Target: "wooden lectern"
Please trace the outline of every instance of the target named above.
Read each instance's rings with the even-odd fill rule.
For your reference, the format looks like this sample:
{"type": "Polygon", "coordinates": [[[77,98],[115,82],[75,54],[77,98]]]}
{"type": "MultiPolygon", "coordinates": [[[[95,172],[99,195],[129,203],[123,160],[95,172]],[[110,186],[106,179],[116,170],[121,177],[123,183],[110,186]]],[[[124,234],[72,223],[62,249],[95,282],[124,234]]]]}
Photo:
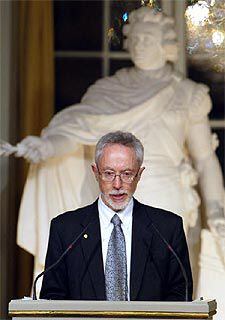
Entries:
{"type": "Polygon", "coordinates": [[[153,320],[162,319],[166,320],[177,319],[213,319],[213,316],[216,312],[216,300],[196,300],[192,302],[156,302],[134,301],[130,302],[124,301],[88,301],[36,300],[12,300],[9,304],[9,316],[11,316],[13,320],[22,320],[35,319],[43,320],[47,318],[56,320],[69,319],[84,319],[89,320],[106,318],[107,319],[155,319],[153,320]]]}

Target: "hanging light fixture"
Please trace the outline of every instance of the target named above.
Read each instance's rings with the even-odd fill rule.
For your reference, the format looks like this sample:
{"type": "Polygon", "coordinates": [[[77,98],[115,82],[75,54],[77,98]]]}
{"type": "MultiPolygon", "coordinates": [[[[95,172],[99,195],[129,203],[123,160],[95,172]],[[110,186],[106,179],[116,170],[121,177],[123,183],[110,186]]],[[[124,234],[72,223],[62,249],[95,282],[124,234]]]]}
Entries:
{"type": "Polygon", "coordinates": [[[187,52],[190,63],[204,70],[211,70],[219,72],[225,72],[225,0],[206,0],[204,1],[198,1],[193,5],[189,5],[186,10],[185,14],[187,29],[187,52]]]}

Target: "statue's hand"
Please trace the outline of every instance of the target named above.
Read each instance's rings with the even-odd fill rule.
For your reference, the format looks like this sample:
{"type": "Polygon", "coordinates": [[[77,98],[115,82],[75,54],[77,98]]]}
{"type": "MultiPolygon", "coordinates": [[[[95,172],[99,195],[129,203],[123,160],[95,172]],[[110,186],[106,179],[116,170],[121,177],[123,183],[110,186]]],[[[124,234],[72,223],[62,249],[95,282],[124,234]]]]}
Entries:
{"type": "Polygon", "coordinates": [[[217,218],[208,220],[208,224],[211,231],[213,235],[216,240],[218,247],[220,255],[225,266],[225,217],[219,217],[221,218],[217,218]]]}
{"type": "Polygon", "coordinates": [[[8,156],[12,154],[17,150],[16,147],[13,146],[7,142],[2,140],[0,143],[0,156],[8,157],[8,156]]]}
{"type": "Polygon", "coordinates": [[[16,157],[22,157],[26,159],[28,161],[32,163],[38,163],[47,159],[48,158],[52,157],[54,154],[54,150],[52,144],[48,139],[35,136],[28,136],[19,143],[16,145],[17,150],[15,154],[16,157]]]}

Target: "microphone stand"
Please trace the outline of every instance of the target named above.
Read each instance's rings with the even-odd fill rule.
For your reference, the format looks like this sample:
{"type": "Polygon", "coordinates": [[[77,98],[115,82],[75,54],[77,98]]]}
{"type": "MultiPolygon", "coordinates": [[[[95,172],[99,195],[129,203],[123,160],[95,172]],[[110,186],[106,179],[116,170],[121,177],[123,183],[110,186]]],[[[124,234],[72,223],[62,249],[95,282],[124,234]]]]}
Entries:
{"type": "Polygon", "coordinates": [[[188,301],[188,279],[187,274],[182,262],[181,261],[179,257],[175,251],[172,247],[160,232],[156,226],[152,222],[152,226],[159,236],[163,242],[164,242],[167,247],[172,253],[175,257],[181,269],[183,277],[184,277],[185,283],[185,301],[188,301]]]}

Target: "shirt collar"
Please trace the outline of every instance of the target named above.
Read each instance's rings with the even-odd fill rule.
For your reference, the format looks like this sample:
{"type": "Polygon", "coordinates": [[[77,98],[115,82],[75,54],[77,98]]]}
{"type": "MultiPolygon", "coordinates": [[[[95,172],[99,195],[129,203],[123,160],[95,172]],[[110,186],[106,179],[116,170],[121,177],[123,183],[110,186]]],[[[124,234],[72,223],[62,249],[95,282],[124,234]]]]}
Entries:
{"type": "Polygon", "coordinates": [[[98,201],[98,206],[99,214],[101,217],[102,222],[103,220],[104,225],[106,225],[108,226],[111,222],[112,217],[116,214],[118,214],[118,215],[121,220],[123,225],[126,226],[126,223],[132,216],[133,209],[134,203],[133,197],[132,197],[127,205],[122,211],[116,212],[114,211],[105,204],[102,199],[101,195],[100,194],[98,201]]]}

